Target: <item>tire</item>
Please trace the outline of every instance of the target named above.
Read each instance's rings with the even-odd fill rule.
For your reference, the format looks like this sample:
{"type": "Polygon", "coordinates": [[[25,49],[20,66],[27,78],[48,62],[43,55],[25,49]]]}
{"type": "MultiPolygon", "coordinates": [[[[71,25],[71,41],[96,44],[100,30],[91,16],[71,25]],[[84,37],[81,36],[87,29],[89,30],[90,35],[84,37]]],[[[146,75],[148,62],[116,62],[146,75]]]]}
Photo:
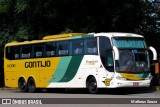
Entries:
{"type": "Polygon", "coordinates": [[[94,94],[98,93],[97,83],[95,78],[93,77],[92,77],[88,79],[86,85],[87,83],[87,88],[89,92],[89,93],[94,94]]]}
{"type": "Polygon", "coordinates": [[[21,92],[27,92],[28,90],[27,83],[26,83],[24,78],[21,78],[18,82],[18,86],[21,92]]]}
{"type": "Polygon", "coordinates": [[[29,78],[28,83],[28,90],[30,93],[34,93],[36,91],[36,87],[35,80],[33,78],[29,78]]]}

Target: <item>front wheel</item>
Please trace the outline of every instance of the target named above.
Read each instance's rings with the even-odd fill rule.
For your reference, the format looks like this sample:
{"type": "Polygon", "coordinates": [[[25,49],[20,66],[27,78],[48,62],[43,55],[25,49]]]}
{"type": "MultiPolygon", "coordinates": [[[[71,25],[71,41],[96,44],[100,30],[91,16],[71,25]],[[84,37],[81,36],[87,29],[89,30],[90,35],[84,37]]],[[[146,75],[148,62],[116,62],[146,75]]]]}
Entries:
{"type": "Polygon", "coordinates": [[[32,78],[31,77],[28,81],[28,90],[30,93],[34,93],[36,91],[36,87],[35,80],[32,78]]]}
{"type": "Polygon", "coordinates": [[[89,92],[89,93],[94,94],[98,93],[97,83],[95,78],[93,77],[92,77],[88,79],[86,85],[87,83],[87,88],[89,92]]]}

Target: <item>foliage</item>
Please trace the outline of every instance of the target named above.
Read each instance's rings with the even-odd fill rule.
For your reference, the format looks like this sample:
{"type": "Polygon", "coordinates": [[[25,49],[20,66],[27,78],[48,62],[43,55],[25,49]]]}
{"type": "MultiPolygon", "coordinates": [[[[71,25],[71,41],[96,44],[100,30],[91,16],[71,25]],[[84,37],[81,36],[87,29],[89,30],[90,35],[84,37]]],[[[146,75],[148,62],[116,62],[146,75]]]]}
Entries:
{"type": "Polygon", "coordinates": [[[16,40],[30,39],[41,39],[43,36],[52,34],[74,32],[127,32],[138,33],[144,35],[148,44],[154,46],[158,48],[159,37],[160,31],[160,27],[158,24],[160,17],[160,3],[156,0],[0,0],[0,46],[2,50],[5,43],[16,40]]]}

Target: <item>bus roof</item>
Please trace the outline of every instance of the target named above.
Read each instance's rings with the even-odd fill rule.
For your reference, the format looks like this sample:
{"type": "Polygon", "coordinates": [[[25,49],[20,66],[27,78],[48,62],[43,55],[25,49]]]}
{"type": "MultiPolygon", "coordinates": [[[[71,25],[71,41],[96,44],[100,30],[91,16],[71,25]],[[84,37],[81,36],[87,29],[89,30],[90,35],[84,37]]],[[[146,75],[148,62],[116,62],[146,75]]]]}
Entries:
{"type": "Polygon", "coordinates": [[[63,34],[51,35],[43,37],[43,40],[55,39],[60,38],[64,38],[76,36],[83,36],[88,34],[85,33],[66,33],[68,34],[63,34]]]}
{"type": "Polygon", "coordinates": [[[81,36],[90,36],[88,34],[84,33],[66,33],[68,34],[63,34],[51,35],[43,37],[43,39],[42,40],[38,40],[24,41],[23,42],[15,41],[11,42],[6,44],[5,46],[20,45],[27,44],[40,43],[48,41],[52,41],[65,40],[76,37],[81,36]]]}
{"type": "Polygon", "coordinates": [[[105,36],[110,38],[115,37],[139,37],[143,38],[143,36],[141,35],[136,34],[132,33],[123,33],[115,32],[112,32],[108,33],[96,33],[95,36],[105,36]]]}
{"type": "Polygon", "coordinates": [[[63,34],[51,35],[43,37],[43,38],[42,40],[38,40],[24,41],[22,42],[14,41],[6,44],[5,46],[20,45],[27,44],[40,43],[48,41],[52,41],[65,40],[71,39],[79,37],[79,38],[86,37],[90,37],[88,36],[92,35],[92,37],[103,36],[111,38],[114,37],[139,37],[143,38],[143,36],[137,34],[129,33],[123,33],[115,32],[112,32],[108,33],[87,33],[89,34],[85,33],[71,33],[63,34]]]}

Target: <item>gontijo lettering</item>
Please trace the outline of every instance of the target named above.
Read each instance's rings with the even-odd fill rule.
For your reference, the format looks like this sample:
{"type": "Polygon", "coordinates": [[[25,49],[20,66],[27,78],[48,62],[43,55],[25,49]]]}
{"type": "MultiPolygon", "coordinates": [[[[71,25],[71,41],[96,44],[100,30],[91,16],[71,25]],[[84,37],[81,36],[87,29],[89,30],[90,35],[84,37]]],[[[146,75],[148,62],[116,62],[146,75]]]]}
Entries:
{"type": "Polygon", "coordinates": [[[25,62],[25,68],[33,68],[46,67],[50,67],[51,65],[51,61],[49,60],[45,61],[35,61],[29,62],[25,62]]]}

